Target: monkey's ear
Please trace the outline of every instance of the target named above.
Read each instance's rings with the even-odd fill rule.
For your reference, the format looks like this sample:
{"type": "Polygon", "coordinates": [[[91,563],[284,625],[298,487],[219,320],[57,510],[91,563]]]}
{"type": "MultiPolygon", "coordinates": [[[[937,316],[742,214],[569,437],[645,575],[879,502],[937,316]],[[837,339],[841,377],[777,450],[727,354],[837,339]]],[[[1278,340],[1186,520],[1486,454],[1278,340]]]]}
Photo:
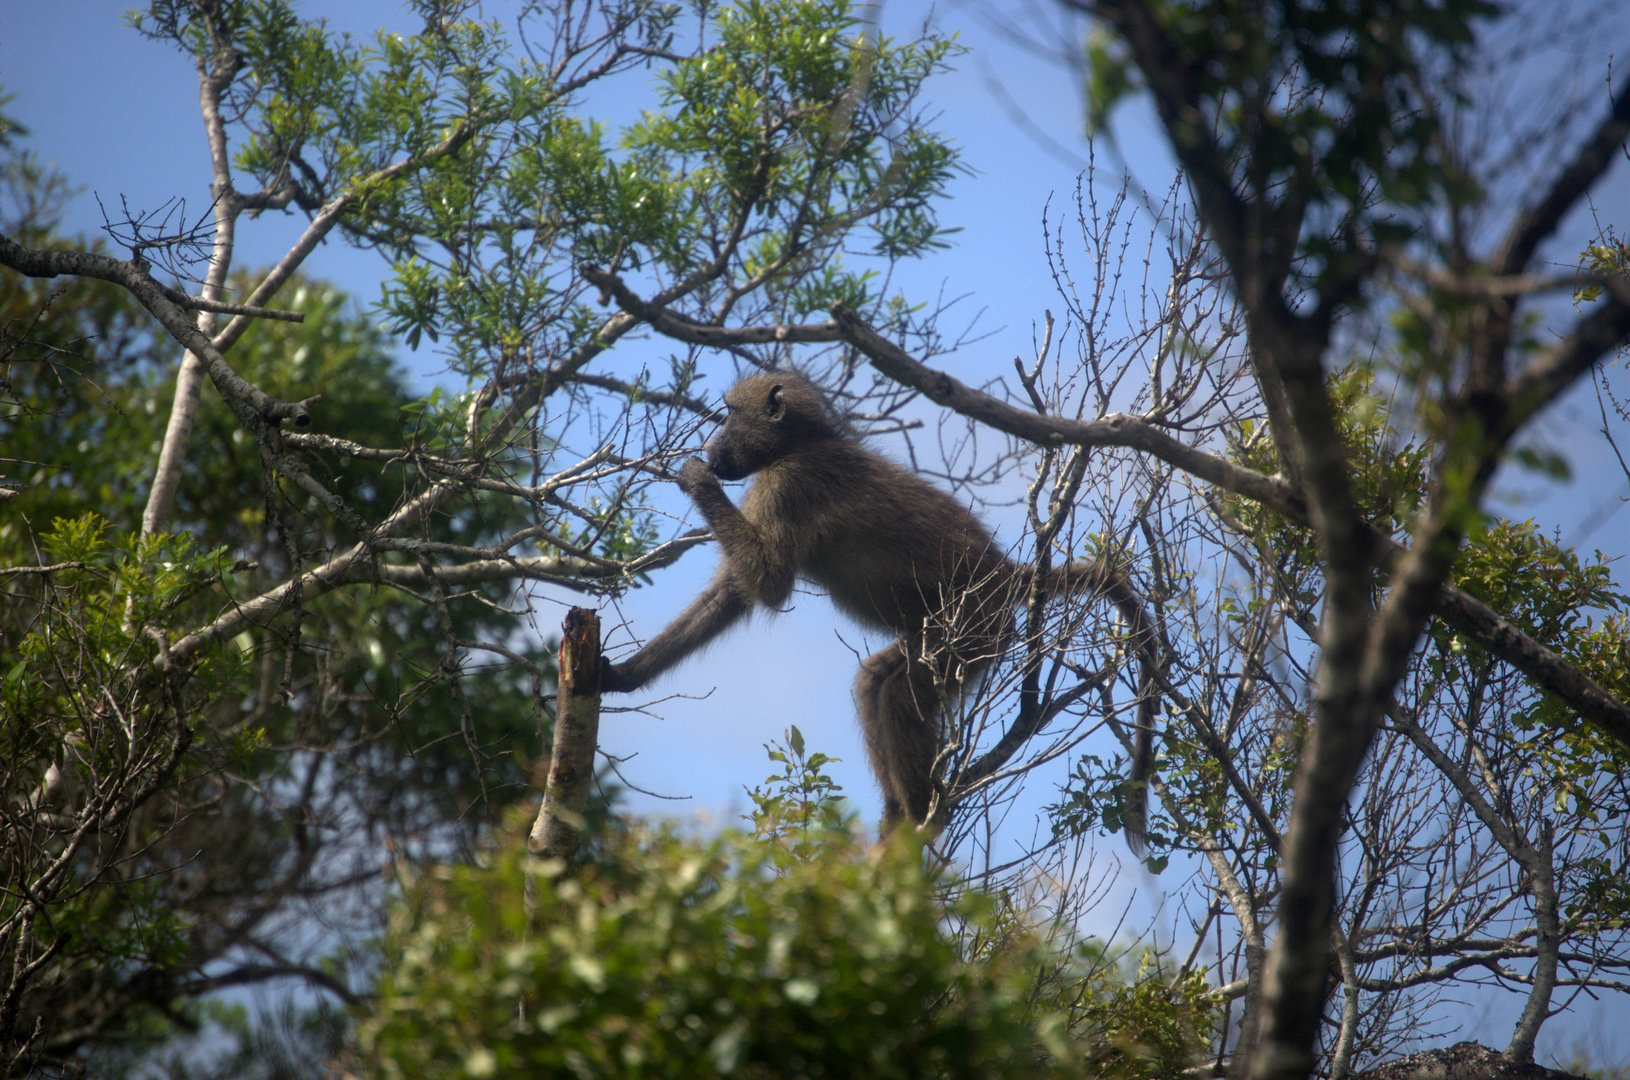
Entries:
{"type": "Polygon", "coordinates": [[[772,421],[779,421],[783,419],[786,409],[782,384],[774,384],[772,388],[767,403],[767,414],[772,421]]]}

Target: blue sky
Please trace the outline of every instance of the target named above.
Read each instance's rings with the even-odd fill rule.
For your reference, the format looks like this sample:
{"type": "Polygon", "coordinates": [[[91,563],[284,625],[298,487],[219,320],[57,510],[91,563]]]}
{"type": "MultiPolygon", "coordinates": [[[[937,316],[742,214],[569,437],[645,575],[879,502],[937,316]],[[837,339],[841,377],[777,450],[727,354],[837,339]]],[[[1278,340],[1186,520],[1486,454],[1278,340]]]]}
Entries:
{"type": "MultiPolygon", "coordinates": [[[[1059,308],[1043,251],[1042,208],[1067,205],[1085,149],[1076,90],[1068,71],[1016,46],[976,17],[970,5],[885,4],[881,21],[890,34],[906,35],[926,17],[959,34],[970,52],[927,91],[973,174],[956,179],[942,219],[960,230],[951,249],[902,273],[897,282],[916,298],[968,296],[947,317],[953,331],[974,320],[986,337],[941,363],[976,384],[1011,371],[1011,357],[1032,354],[1032,329],[1046,307],[1059,308]],[[1012,103],[1019,103],[1034,131],[1014,122],[1012,103]]],[[[637,786],[681,803],[635,794],[630,803],[642,811],[734,817],[746,806],[743,787],[761,782],[770,770],[760,745],[795,723],[813,748],[844,759],[833,771],[870,819],[879,807],[858,734],[849,692],[857,655],[874,648],[823,599],[801,594],[789,614],[757,620],[659,684],[657,692],[690,695],[656,704],[646,713],[607,714],[600,740],[637,786]]],[[[142,39],[122,24],[126,0],[60,0],[50,3],[0,2],[0,84],[19,95],[8,110],[32,129],[30,144],[86,191],[73,205],[69,228],[93,234],[102,222],[95,198],[146,209],[183,195],[196,214],[208,205],[208,164],[191,62],[164,45],[142,39]]],[[[1566,486],[1519,473],[1503,476],[1496,489],[1507,513],[1555,525],[1566,543],[1579,540],[1581,523],[1595,522],[1585,544],[1622,555],[1630,550],[1630,511],[1612,512],[1625,481],[1587,438],[1598,424],[1594,400],[1576,392],[1544,418],[1539,437],[1571,458],[1576,479],[1566,486]]],[[[618,613],[647,637],[689,601],[712,569],[712,552],[700,551],[621,603],[618,613]]],[[[308,260],[307,272],[336,282],[366,303],[376,299],[385,267],[376,256],[334,242],[308,260]]],[[[1170,179],[1169,157],[1145,116],[1135,108],[1120,118],[1120,147],[1142,186],[1159,193],[1170,179]]],[[[240,226],[239,266],[259,266],[280,256],[304,223],[300,218],[268,215],[240,226]]],[[[330,5],[334,26],[365,36],[378,27],[408,27],[396,0],[351,0],[330,5]]],[[[439,360],[402,351],[402,360],[422,379],[433,379],[439,360]]],[[[1625,169],[1600,208],[1623,221],[1625,169]]],[[[558,610],[539,609],[539,623],[552,627],[575,597],[562,593],[558,610]]],[[[1158,882],[1144,875],[1126,886],[1158,894],[1158,882]]],[[[1113,173],[1116,164],[1099,154],[1100,170],[1113,173]]]]}

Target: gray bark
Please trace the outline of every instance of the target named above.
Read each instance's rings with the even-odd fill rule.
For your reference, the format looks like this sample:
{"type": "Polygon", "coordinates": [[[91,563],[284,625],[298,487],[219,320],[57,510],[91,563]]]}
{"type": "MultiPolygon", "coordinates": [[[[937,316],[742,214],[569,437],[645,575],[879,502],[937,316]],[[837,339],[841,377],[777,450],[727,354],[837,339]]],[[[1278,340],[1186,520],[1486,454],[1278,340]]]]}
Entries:
{"type": "Polygon", "coordinates": [[[543,800],[528,840],[528,850],[539,857],[572,860],[577,851],[589,790],[593,780],[599,716],[601,669],[600,624],[596,611],[573,607],[566,616],[560,648],[557,706],[550,765],[543,800]]]}

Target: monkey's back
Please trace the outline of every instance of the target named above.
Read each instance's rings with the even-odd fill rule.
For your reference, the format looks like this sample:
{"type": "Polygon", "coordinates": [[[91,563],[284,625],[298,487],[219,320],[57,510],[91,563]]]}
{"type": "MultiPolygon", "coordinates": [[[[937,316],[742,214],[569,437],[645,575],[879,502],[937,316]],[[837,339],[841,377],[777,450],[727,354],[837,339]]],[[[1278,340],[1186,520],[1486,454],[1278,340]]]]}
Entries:
{"type": "Polygon", "coordinates": [[[760,470],[742,503],[742,512],[753,524],[773,534],[765,539],[796,552],[796,573],[825,589],[840,608],[863,623],[905,634],[922,633],[925,621],[952,618],[966,624],[969,615],[993,616],[992,604],[1005,609],[1013,568],[979,520],[950,494],[849,439],[818,441],[760,470]]]}

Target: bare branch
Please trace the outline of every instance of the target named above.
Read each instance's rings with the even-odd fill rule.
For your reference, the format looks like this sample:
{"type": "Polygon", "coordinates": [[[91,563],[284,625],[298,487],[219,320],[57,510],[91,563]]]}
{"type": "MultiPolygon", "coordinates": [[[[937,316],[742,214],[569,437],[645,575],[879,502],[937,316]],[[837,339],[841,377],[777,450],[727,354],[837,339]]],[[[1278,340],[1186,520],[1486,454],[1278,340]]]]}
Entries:
{"type": "Polygon", "coordinates": [[[1605,173],[1630,136],[1630,79],[1618,87],[1608,114],[1543,196],[1517,218],[1491,262],[1493,272],[1501,277],[1522,273],[1529,265],[1538,246],[1556,230],[1565,216],[1605,173]]]}

